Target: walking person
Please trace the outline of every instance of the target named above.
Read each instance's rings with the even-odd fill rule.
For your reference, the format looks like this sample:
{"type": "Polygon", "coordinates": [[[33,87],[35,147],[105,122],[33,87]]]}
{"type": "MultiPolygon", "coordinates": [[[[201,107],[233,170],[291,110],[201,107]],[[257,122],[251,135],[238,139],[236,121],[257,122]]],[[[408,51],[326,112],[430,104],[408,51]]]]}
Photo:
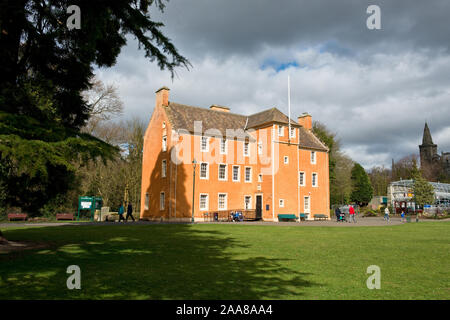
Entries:
{"type": "Polygon", "coordinates": [[[131,217],[134,223],[135,219],[132,214],[133,210],[132,208],[132,204],[130,203],[128,203],[127,209],[127,213],[125,221],[127,221],[129,217],[131,217]]]}
{"type": "Polygon", "coordinates": [[[350,205],[349,208],[349,217],[350,215],[349,222],[351,222],[353,220],[354,223],[356,223],[355,215],[355,211],[352,205],[350,205]]]}
{"type": "Polygon", "coordinates": [[[384,220],[389,222],[390,220],[389,214],[390,214],[388,207],[386,207],[384,211],[385,215],[384,216],[384,220]]]}
{"type": "Polygon", "coordinates": [[[119,218],[119,222],[123,220],[125,220],[123,216],[124,212],[124,208],[122,204],[120,204],[118,211],[119,218]]]}
{"type": "Polygon", "coordinates": [[[404,222],[405,220],[405,214],[404,210],[402,210],[401,215],[401,222],[404,222]]]}
{"type": "Polygon", "coordinates": [[[339,207],[338,206],[335,210],[335,214],[336,216],[337,222],[339,222],[341,218],[341,212],[339,207]]]}

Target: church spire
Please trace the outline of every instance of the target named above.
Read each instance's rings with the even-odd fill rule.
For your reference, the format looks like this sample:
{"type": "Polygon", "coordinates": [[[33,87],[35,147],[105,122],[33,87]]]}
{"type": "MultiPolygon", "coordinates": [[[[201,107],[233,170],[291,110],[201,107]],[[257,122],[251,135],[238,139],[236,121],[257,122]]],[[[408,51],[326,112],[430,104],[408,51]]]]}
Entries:
{"type": "Polygon", "coordinates": [[[433,145],[433,143],[431,135],[429,128],[427,124],[427,122],[425,122],[425,124],[423,136],[422,145],[433,145]]]}

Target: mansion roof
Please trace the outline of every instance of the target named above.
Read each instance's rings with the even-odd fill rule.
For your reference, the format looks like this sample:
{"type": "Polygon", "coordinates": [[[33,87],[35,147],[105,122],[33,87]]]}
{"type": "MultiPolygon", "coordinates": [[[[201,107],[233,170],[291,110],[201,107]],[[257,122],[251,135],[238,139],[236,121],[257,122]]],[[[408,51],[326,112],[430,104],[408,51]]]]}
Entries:
{"type": "MultiPolygon", "coordinates": [[[[168,117],[171,124],[175,130],[184,129],[192,133],[194,132],[194,121],[202,121],[202,132],[211,129],[216,129],[225,135],[227,129],[231,129],[236,130],[240,129],[245,130],[250,128],[255,129],[261,127],[270,125],[274,123],[288,125],[289,118],[279,110],[275,108],[268,109],[258,113],[247,116],[233,113],[203,108],[176,103],[169,101],[167,106],[164,106],[168,117]]],[[[315,149],[322,151],[328,151],[328,149],[311,131],[306,129],[291,119],[291,126],[299,128],[300,138],[300,147],[315,149]]]]}

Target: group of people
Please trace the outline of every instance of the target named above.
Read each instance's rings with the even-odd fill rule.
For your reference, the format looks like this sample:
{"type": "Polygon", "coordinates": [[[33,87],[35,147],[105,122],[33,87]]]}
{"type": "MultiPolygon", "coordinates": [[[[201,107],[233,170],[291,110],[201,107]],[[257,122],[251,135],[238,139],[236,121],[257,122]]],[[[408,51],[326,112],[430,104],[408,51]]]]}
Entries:
{"type": "MultiPolygon", "coordinates": [[[[342,213],[342,212],[338,206],[335,210],[335,214],[336,216],[337,222],[341,222],[346,221],[345,214],[346,213],[342,213]]],[[[348,222],[352,222],[356,223],[355,212],[355,210],[353,206],[351,205],[349,205],[349,218],[348,222]]]]}
{"type": "Polygon", "coordinates": [[[133,210],[132,205],[131,203],[128,203],[127,210],[126,218],[123,217],[124,213],[124,207],[121,203],[118,210],[119,220],[119,222],[123,220],[126,221],[128,221],[128,219],[130,216],[134,223],[135,219],[132,214],[133,210]]]}
{"type": "MultiPolygon", "coordinates": [[[[388,222],[390,221],[390,212],[387,206],[384,211],[384,220],[388,222]]],[[[401,215],[401,222],[405,222],[406,220],[406,215],[404,210],[402,208],[401,215]]]]}

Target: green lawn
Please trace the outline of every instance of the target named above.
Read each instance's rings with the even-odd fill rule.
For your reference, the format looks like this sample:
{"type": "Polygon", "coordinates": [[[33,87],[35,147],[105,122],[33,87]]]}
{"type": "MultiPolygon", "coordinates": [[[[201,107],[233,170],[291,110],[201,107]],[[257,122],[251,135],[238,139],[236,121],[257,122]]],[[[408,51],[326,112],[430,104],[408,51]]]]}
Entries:
{"type": "Polygon", "coordinates": [[[1,230],[9,240],[45,241],[51,243],[51,248],[5,254],[0,254],[0,299],[373,299],[450,299],[450,222],[426,222],[382,227],[309,227],[226,225],[135,225],[38,227],[1,230]],[[366,270],[369,265],[378,265],[381,269],[381,290],[369,290],[366,286],[366,270]],[[81,269],[81,290],[68,290],[66,286],[67,275],[66,268],[70,265],[78,265],[81,269]]]}

